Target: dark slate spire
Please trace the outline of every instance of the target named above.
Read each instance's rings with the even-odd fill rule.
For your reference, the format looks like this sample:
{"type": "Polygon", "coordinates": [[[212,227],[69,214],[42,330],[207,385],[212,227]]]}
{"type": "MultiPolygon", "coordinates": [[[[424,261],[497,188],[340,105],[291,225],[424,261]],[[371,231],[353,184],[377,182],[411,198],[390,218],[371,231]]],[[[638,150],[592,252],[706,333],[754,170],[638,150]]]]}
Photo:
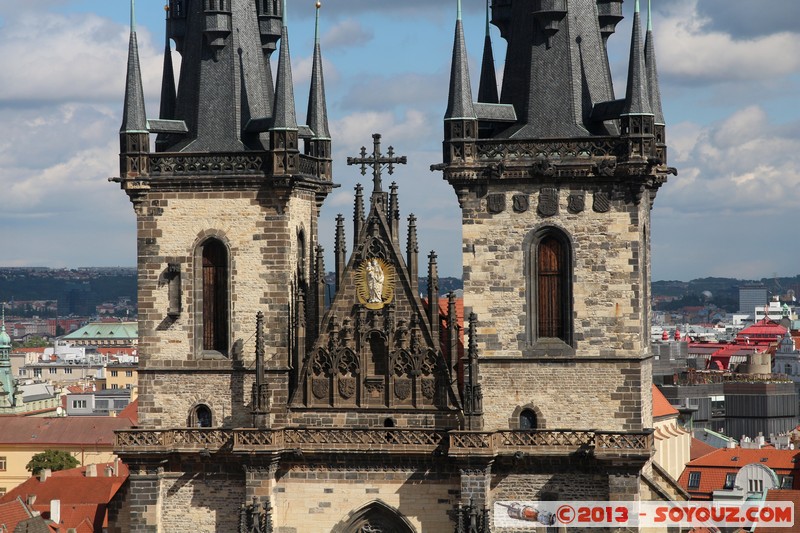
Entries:
{"type": "Polygon", "coordinates": [[[647,85],[646,71],[644,57],[641,34],[640,7],[640,1],[636,0],[635,4],[631,44],[626,96],[622,116],[629,115],[652,115],[652,110],[647,85]]]}
{"type": "Polygon", "coordinates": [[[308,104],[307,122],[309,127],[314,133],[314,139],[330,139],[330,135],[328,124],[327,111],[325,93],[321,49],[319,37],[319,17],[321,2],[316,3],[315,41],[310,90],[308,104]]]}
{"type": "Polygon", "coordinates": [[[458,5],[452,61],[448,102],[445,119],[452,119],[477,118],[474,110],[468,64],[461,13],[461,0],[458,0],[458,5]]]}
{"type": "Polygon", "coordinates": [[[655,46],[653,34],[652,17],[652,5],[651,0],[648,0],[648,19],[644,51],[647,77],[647,81],[649,92],[649,98],[654,116],[656,125],[665,125],[665,121],[663,112],[656,60],[655,46]]]}
{"type": "Polygon", "coordinates": [[[275,91],[274,111],[273,116],[274,120],[272,130],[298,130],[296,115],[291,65],[288,36],[286,0],[283,0],[283,20],[280,43],[280,51],[275,91]]]}
{"type": "MultiPolygon", "coordinates": [[[[165,43],[163,67],[161,97],[159,118],[164,119],[171,120],[175,118],[176,101],[176,87],[174,75],[174,69],[172,59],[169,33],[167,30],[165,38],[165,43]]],[[[169,5],[164,7],[167,17],[167,26],[169,23],[169,5]]]]}
{"type": "Polygon", "coordinates": [[[129,49],[123,117],[120,133],[144,133],[148,132],[145,105],[139,59],[136,29],[134,0],[130,2],[131,15],[129,49]]]}
{"type": "Polygon", "coordinates": [[[592,112],[595,104],[614,100],[608,60],[603,43],[596,0],[564,0],[543,2],[503,0],[493,2],[492,23],[500,29],[501,34],[508,42],[500,101],[505,104],[512,104],[516,112],[517,123],[495,137],[522,139],[559,138],[573,138],[591,135],[608,135],[613,128],[603,122],[592,119],[592,112]]]}
{"type": "Polygon", "coordinates": [[[478,96],[478,102],[485,103],[498,103],[499,101],[493,53],[491,37],[490,35],[489,0],[487,0],[486,7],[486,30],[478,96]]]}

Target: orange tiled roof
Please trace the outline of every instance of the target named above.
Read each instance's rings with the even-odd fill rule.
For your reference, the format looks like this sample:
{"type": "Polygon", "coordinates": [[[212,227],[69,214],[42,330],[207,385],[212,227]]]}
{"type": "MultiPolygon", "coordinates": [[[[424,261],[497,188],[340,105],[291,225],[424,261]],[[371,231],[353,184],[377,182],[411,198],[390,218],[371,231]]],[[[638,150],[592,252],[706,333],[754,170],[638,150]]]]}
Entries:
{"type": "Polygon", "coordinates": [[[693,461],[710,453],[713,453],[719,449],[710,445],[703,441],[693,437],[691,441],[690,454],[690,461],[693,461]]]}
{"type": "Polygon", "coordinates": [[[722,448],[714,452],[689,462],[686,467],[693,466],[726,467],[732,464],[740,467],[752,463],[760,463],[777,471],[780,470],[789,471],[799,467],[793,459],[800,461],[800,450],[756,449],[730,448],[722,448]],[[731,460],[735,457],[739,458],[735,461],[731,460]]]}
{"type": "Polygon", "coordinates": [[[55,472],[43,482],[36,476],[30,478],[0,499],[0,503],[35,494],[36,498],[33,509],[40,512],[45,518],[49,517],[51,500],[61,500],[61,524],[65,528],[76,528],[78,532],[100,531],[107,522],[107,506],[128,477],[128,468],[119,461],[119,476],[105,477],[105,468],[110,463],[97,465],[97,477],[85,477],[86,467],[82,467],[55,472]]]}
{"type": "Polygon", "coordinates": [[[32,517],[32,515],[20,497],[15,497],[4,503],[0,503],[0,524],[4,525],[8,532],[13,532],[14,531],[18,523],[26,520],[32,517]]]}
{"type": "Polygon", "coordinates": [[[129,428],[133,425],[130,419],[115,417],[57,417],[47,418],[25,417],[4,417],[0,419],[0,444],[8,445],[21,444],[53,445],[83,445],[87,444],[111,447],[114,442],[114,431],[129,428]]]}
{"type": "Polygon", "coordinates": [[[129,403],[117,416],[123,418],[127,418],[131,421],[134,426],[138,425],[138,396],[134,401],[129,403]]]}
{"type": "Polygon", "coordinates": [[[795,474],[795,487],[800,487],[800,478],[797,474],[798,463],[792,462],[796,457],[800,462],[800,451],[796,450],[723,448],[691,461],[687,464],[678,481],[681,486],[696,500],[710,500],[714,490],[720,490],[724,488],[726,474],[731,473],[736,473],[744,466],[752,463],[761,464],[770,468],[778,474],[795,474]],[[688,488],[689,477],[692,472],[700,473],[699,487],[694,488],[688,488]]]}
{"type": "Polygon", "coordinates": [[[656,418],[671,416],[677,416],[679,413],[669,402],[654,383],[652,386],[653,410],[653,417],[656,418]]]}
{"type": "MultiPolygon", "coordinates": [[[[792,502],[794,506],[795,525],[796,524],[800,523],[800,495],[800,490],[768,490],[766,498],[766,502],[788,501],[792,502]]],[[[795,529],[791,528],[761,527],[756,527],[755,532],[758,533],[784,533],[795,529]]]]}

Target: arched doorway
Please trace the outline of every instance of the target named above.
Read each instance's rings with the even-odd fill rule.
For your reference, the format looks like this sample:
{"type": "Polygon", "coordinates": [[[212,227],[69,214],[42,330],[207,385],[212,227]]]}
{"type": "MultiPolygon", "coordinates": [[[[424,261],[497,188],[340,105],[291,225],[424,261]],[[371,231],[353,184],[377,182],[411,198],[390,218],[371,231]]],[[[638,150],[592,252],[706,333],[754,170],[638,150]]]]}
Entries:
{"type": "Polygon", "coordinates": [[[351,513],[348,518],[332,529],[332,533],[415,533],[414,529],[406,519],[396,510],[381,501],[374,501],[351,513]]]}

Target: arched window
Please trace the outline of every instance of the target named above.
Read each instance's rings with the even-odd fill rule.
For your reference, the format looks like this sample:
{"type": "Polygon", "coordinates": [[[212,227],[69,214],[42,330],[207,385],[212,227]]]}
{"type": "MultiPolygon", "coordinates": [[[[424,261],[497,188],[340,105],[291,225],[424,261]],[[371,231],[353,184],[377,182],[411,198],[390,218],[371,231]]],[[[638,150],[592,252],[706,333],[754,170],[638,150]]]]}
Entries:
{"type": "Polygon", "coordinates": [[[525,409],[520,413],[519,418],[519,429],[524,430],[530,430],[538,428],[537,418],[535,412],[529,409],[525,409]]]}
{"type": "Polygon", "coordinates": [[[228,304],[229,300],[228,289],[228,254],[225,245],[217,239],[210,239],[204,243],[202,250],[202,350],[207,351],[214,351],[223,354],[227,354],[228,348],[228,304]]]}
{"type": "Polygon", "coordinates": [[[538,331],[538,337],[552,337],[564,339],[565,319],[563,311],[565,286],[563,273],[565,268],[562,245],[554,236],[548,235],[540,241],[537,252],[537,260],[538,270],[537,275],[538,311],[537,315],[538,331]]]}
{"type": "Polygon", "coordinates": [[[572,347],[572,249],[570,239],[558,228],[544,228],[536,233],[530,245],[529,254],[528,301],[529,319],[529,343],[534,344],[541,339],[558,339],[572,347]]]}
{"type": "Polygon", "coordinates": [[[212,427],[213,419],[211,410],[206,404],[198,404],[192,411],[189,418],[189,427],[198,427],[205,428],[212,427]]]}

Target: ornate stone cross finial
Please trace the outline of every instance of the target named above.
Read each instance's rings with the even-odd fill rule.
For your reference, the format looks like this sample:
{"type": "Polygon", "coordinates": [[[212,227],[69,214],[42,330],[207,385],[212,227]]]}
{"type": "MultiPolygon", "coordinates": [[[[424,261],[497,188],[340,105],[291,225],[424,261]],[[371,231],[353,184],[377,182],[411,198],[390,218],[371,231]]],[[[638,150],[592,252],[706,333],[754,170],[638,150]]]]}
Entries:
{"type": "Polygon", "coordinates": [[[372,166],[374,188],[373,194],[382,192],[381,173],[385,164],[389,176],[393,174],[395,164],[407,164],[407,156],[396,157],[392,146],[389,147],[385,157],[381,152],[381,135],[377,133],[373,135],[373,154],[368,157],[366,147],[361,147],[360,157],[356,158],[352,157],[347,158],[347,165],[361,165],[361,175],[366,175],[367,168],[372,166]]]}

